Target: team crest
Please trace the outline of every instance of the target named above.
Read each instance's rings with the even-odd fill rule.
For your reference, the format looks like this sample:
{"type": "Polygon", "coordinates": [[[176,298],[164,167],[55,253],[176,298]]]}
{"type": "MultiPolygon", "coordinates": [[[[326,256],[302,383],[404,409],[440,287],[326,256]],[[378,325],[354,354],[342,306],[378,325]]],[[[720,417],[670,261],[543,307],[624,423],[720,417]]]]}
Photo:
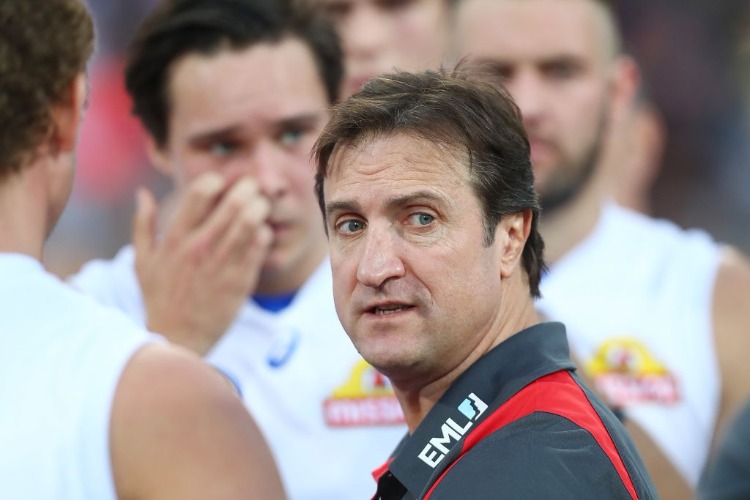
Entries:
{"type": "Polygon", "coordinates": [[[624,407],[639,403],[675,404],[679,399],[678,384],[674,377],[663,364],[653,357],[643,344],[633,338],[614,338],[605,342],[585,366],[587,373],[591,376],[600,395],[613,407],[624,407]]]}
{"type": "Polygon", "coordinates": [[[396,398],[389,380],[362,359],[354,367],[348,380],[334,391],[324,402],[324,417],[327,425],[334,427],[343,427],[385,425],[400,425],[405,423],[404,415],[396,398]]]}

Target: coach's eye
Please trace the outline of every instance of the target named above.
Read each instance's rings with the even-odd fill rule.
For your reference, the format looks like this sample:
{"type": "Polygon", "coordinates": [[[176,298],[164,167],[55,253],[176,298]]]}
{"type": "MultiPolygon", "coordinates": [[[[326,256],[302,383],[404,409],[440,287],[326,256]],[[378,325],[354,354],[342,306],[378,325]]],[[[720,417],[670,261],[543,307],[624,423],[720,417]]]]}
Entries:
{"type": "Polygon", "coordinates": [[[340,222],[337,226],[338,232],[345,234],[352,234],[360,231],[364,228],[364,224],[362,221],[355,219],[350,219],[340,222]]]}
{"type": "Polygon", "coordinates": [[[411,222],[418,226],[425,226],[430,224],[436,219],[433,215],[425,213],[415,213],[410,215],[411,222]]]}

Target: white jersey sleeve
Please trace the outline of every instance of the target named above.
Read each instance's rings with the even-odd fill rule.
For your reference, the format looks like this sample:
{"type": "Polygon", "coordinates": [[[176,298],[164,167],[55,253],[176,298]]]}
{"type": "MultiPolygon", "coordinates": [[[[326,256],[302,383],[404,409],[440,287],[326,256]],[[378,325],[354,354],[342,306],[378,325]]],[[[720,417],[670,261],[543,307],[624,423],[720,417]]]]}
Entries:
{"type": "Polygon", "coordinates": [[[75,288],[92,297],[101,304],[117,308],[124,312],[141,325],[146,325],[145,312],[142,295],[134,268],[134,260],[135,256],[133,247],[129,245],[122,248],[112,260],[94,260],[84,265],[78,273],[68,278],[68,282],[75,288]]]}
{"type": "Polygon", "coordinates": [[[606,205],[596,228],[588,238],[551,267],[541,286],[543,297],[536,305],[548,318],[566,323],[572,352],[606,401],[639,424],[672,462],[691,486],[695,487],[708,455],[719,409],[721,385],[712,332],[712,298],[722,250],[704,231],[685,231],[668,221],[652,219],[613,205],[606,205]]]}
{"type": "Polygon", "coordinates": [[[149,334],[120,312],[100,305],[69,287],[44,271],[37,260],[14,254],[0,254],[0,309],[0,409],[0,482],[3,498],[45,500],[61,499],[78,500],[115,498],[109,443],[110,412],[117,385],[124,367],[134,352],[147,343],[157,341],[158,337],[149,334]]]}

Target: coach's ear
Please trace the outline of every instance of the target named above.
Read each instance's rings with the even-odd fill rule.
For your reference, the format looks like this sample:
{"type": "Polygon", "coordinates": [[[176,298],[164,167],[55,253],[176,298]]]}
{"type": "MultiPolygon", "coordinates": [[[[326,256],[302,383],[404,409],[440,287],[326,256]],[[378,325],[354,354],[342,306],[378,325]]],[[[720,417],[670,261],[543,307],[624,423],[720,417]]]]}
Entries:
{"type": "Polygon", "coordinates": [[[531,209],[528,209],[514,214],[503,216],[496,229],[496,243],[499,251],[500,267],[500,275],[502,279],[507,279],[515,272],[519,265],[525,245],[530,233],[533,216],[531,209]]]}
{"type": "Polygon", "coordinates": [[[68,153],[73,151],[77,143],[80,123],[82,119],[84,107],[86,103],[87,81],[85,74],[80,72],[73,80],[61,97],[60,102],[52,106],[51,111],[53,123],[53,127],[50,139],[54,151],[58,153],[68,153]]]}

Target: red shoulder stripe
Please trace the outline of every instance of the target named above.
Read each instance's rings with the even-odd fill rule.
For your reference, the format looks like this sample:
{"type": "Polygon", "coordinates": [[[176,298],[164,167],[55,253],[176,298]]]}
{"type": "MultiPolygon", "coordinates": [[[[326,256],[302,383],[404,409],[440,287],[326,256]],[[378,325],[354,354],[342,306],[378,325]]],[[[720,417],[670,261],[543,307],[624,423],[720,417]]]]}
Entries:
{"type": "Polygon", "coordinates": [[[374,470],[373,470],[371,474],[377,483],[382,476],[387,472],[390,465],[394,458],[389,458],[386,462],[374,470]]]}
{"type": "Polygon", "coordinates": [[[588,400],[585,394],[567,370],[562,370],[537,379],[518,392],[503,405],[484,420],[465,438],[461,454],[430,488],[424,499],[429,499],[433,491],[450,469],[463,455],[485,437],[512,422],[535,412],[546,412],[566,418],[590,432],[612,463],[626,488],[633,499],[638,499],[632,480],[612,439],[598,414],[588,400]]]}

